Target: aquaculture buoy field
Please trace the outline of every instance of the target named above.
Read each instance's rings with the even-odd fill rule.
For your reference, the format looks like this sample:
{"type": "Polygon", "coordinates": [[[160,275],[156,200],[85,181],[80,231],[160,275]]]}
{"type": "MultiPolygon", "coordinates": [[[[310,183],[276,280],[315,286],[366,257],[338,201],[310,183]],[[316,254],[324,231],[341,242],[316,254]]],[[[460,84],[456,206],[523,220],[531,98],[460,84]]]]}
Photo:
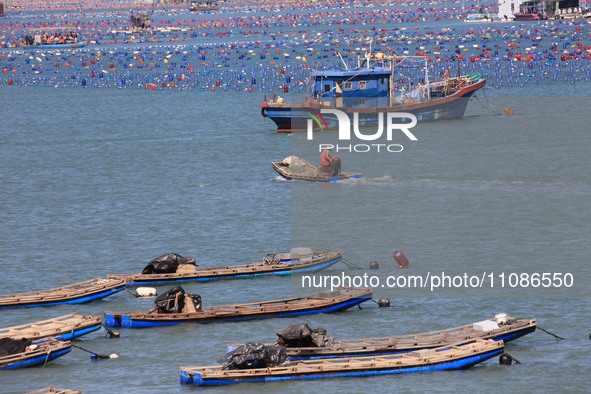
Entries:
{"type": "MultiPolygon", "coordinates": [[[[195,257],[200,268],[261,262],[266,253],[284,253],[295,247],[342,252],[345,260],[314,274],[316,280],[305,281],[302,275],[181,283],[185,291],[201,294],[204,307],[281,299],[319,292],[313,284],[373,287],[373,300],[343,312],[257,320],[119,330],[120,337],[111,337],[102,329],[72,342],[97,354],[118,355],[101,361],[78,348],[42,367],[1,371],[2,393],[22,393],[50,386],[88,392],[176,393],[196,390],[179,382],[180,367],[214,365],[225,355],[227,343],[276,342],[276,333],[291,324],[308,323],[339,339],[378,337],[433,331],[489,319],[500,313],[537,320],[538,326],[566,339],[560,340],[539,330],[506,345],[505,350],[522,364],[501,366],[496,358],[462,371],[407,375],[241,384],[219,390],[303,392],[377,392],[482,391],[484,387],[520,392],[587,391],[589,331],[591,327],[588,257],[591,253],[591,175],[589,171],[591,72],[591,20],[582,18],[516,22],[464,22],[465,15],[480,11],[497,14],[497,2],[392,0],[379,1],[222,1],[214,11],[189,12],[188,2],[17,0],[4,3],[4,16],[0,16],[1,212],[0,260],[4,270],[1,294],[32,292],[114,274],[138,272],[154,257],[172,252],[195,257]],[[485,76],[486,84],[470,101],[463,119],[418,123],[412,130],[417,142],[394,130],[392,142],[404,147],[395,153],[376,149],[368,140],[349,149],[336,129],[308,133],[276,134],[274,122],[261,116],[260,103],[275,95],[288,102],[298,102],[310,93],[314,72],[356,67],[358,56],[367,52],[426,57],[428,78],[435,80],[462,73],[485,76]],[[270,164],[295,154],[317,166],[320,143],[337,145],[331,154],[341,157],[343,171],[363,172],[363,177],[327,184],[287,181],[277,176],[270,164]],[[35,39],[75,40],[80,47],[29,45],[35,39]],[[131,14],[149,15],[151,27],[132,30],[131,14]]],[[[154,306],[154,296],[136,297],[128,290],[85,304],[1,310],[0,329],[72,313],[92,315],[121,311],[148,311],[154,306]]],[[[426,82],[423,69],[401,68],[391,86],[396,90],[426,82]]],[[[158,295],[173,286],[157,285],[158,295]]]]}

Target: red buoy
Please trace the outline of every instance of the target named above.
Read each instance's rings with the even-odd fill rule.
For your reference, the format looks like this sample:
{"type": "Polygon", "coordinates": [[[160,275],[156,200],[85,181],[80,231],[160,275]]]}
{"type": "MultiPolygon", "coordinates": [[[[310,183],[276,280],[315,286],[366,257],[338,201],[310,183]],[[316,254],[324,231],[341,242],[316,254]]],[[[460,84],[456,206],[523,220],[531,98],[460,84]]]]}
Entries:
{"type": "Polygon", "coordinates": [[[395,261],[399,264],[399,267],[405,267],[409,265],[409,261],[402,251],[397,251],[393,253],[393,257],[395,261]]]}

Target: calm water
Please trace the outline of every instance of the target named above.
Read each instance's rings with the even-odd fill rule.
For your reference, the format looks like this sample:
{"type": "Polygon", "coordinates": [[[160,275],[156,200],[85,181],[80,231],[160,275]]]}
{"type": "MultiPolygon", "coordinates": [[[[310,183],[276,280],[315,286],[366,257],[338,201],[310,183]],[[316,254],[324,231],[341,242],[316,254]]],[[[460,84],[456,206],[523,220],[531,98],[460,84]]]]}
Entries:
{"type": "MultiPolygon", "coordinates": [[[[333,152],[343,159],[343,170],[363,172],[364,179],[327,185],[280,181],[269,164],[294,153],[318,163],[318,142],[335,143],[336,131],[318,135],[308,142],[303,134],[289,136],[274,133],[273,124],[259,115],[259,93],[25,87],[0,85],[0,111],[3,120],[0,138],[0,209],[3,224],[0,239],[0,259],[3,267],[2,294],[33,291],[117,273],[140,271],[148,260],[170,251],[196,257],[201,266],[259,261],[266,252],[281,252],[297,246],[343,251],[346,259],[365,268],[354,271],[341,263],[321,274],[375,275],[384,281],[388,275],[463,274],[572,273],[574,286],[544,289],[530,287],[495,288],[413,289],[375,288],[374,298],[390,297],[392,308],[379,308],[372,302],[343,313],[294,318],[121,331],[121,339],[108,339],[102,330],[76,341],[77,345],[101,354],[118,353],[119,359],[94,362],[79,349],[41,368],[2,372],[0,392],[19,393],[51,385],[99,394],[118,391],[147,393],[192,392],[195,388],[179,385],[179,366],[214,364],[225,352],[226,342],[274,341],[277,330],[302,321],[325,328],[336,338],[353,338],[430,331],[478,321],[502,312],[515,316],[537,318],[540,326],[567,339],[560,341],[540,331],[507,345],[507,351],[523,363],[518,366],[498,366],[496,359],[466,371],[403,376],[243,385],[216,389],[220,391],[347,392],[400,392],[509,390],[516,391],[588,391],[590,318],[588,257],[591,253],[591,177],[589,169],[589,85],[560,84],[508,89],[509,98],[497,96],[490,99],[495,108],[513,107],[516,116],[496,116],[474,100],[464,120],[421,124],[412,130],[420,141],[412,142],[397,134],[395,142],[404,145],[403,153],[363,153],[333,152]],[[391,253],[401,249],[412,262],[407,269],[397,269],[391,253]],[[379,272],[365,269],[373,259],[381,264],[379,272]]],[[[206,306],[283,298],[317,290],[301,288],[300,278],[265,278],[182,285],[188,291],[200,293],[206,306]]],[[[0,312],[0,326],[5,327],[75,312],[86,314],[150,309],[154,299],[138,299],[125,292],[86,305],[10,310],[0,312]]]]}

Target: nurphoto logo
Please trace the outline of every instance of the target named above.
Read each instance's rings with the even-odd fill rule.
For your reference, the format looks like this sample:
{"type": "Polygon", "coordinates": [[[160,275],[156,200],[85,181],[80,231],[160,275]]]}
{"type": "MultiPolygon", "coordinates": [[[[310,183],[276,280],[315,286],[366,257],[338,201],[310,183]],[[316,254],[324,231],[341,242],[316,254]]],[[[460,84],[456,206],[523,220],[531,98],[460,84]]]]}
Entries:
{"type": "MultiPolygon", "coordinates": [[[[348,114],[340,110],[334,109],[321,109],[320,113],[315,112],[315,116],[307,120],[307,140],[313,140],[314,121],[318,124],[321,129],[324,129],[328,123],[322,114],[330,114],[336,117],[338,128],[339,141],[351,141],[352,133],[358,140],[365,141],[376,141],[382,138],[385,129],[386,141],[393,141],[393,131],[400,130],[410,141],[418,141],[417,137],[409,130],[417,124],[417,119],[414,114],[403,112],[397,112],[377,113],[377,131],[369,134],[365,134],[361,132],[360,127],[359,113],[353,112],[353,122],[351,122],[348,114]],[[384,113],[386,120],[384,123],[384,113]],[[352,126],[353,134],[351,131],[351,124],[352,126]],[[409,120],[411,122],[403,122],[409,120]]],[[[319,151],[329,148],[337,149],[336,151],[363,152],[378,151],[384,150],[393,153],[402,151],[404,147],[400,144],[392,144],[376,143],[366,144],[349,144],[347,145],[319,144],[319,151]]],[[[366,122],[363,126],[368,126],[366,122]]]]}

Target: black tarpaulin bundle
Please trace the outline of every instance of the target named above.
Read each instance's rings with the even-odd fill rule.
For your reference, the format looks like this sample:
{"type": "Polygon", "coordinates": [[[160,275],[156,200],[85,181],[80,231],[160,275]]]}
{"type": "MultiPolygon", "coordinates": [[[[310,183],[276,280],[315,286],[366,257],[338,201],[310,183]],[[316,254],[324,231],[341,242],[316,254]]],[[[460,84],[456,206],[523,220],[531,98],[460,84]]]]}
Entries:
{"type": "Polygon", "coordinates": [[[327,335],[327,331],[323,328],[311,328],[306,324],[295,324],[297,325],[292,325],[282,330],[277,333],[279,344],[286,347],[321,347],[332,346],[335,342],[333,338],[327,335]]]}
{"type": "Polygon", "coordinates": [[[221,359],[218,362],[226,364],[222,369],[251,369],[256,368],[279,367],[288,365],[290,360],[286,353],[285,347],[279,346],[270,346],[259,343],[247,343],[228,353],[221,359]]]}
{"type": "Polygon", "coordinates": [[[24,338],[20,340],[15,340],[11,338],[0,338],[0,357],[16,354],[24,352],[29,345],[33,342],[24,338]]]}
{"type": "Polygon", "coordinates": [[[184,264],[190,264],[195,265],[196,261],[195,257],[185,257],[175,253],[170,253],[165,255],[158,257],[149,262],[147,266],[143,269],[142,274],[152,274],[175,273],[177,270],[179,265],[184,264]]]}
{"type": "Polygon", "coordinates": [[[185,293],[184,289],[180,286],[175,286],[159,296],[154,301],[157,309],[162,313],[171,312],[175,309],[181,312],[184,304],[185,293]]]}

